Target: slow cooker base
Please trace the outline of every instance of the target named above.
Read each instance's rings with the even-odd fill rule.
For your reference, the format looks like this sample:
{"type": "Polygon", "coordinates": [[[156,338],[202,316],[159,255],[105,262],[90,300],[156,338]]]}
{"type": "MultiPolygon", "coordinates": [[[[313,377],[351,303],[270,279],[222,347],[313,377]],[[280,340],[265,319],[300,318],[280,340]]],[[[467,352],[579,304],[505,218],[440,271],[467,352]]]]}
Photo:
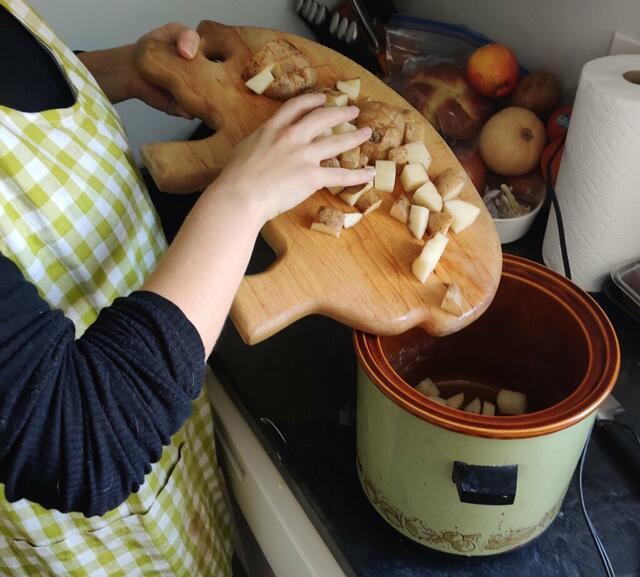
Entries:
{"type": "Polygon", "coordinates": [[[392,527],[412,540],[431,549],[450,554],[465,556],[490,556],[508,552],[526,545],[537,538],[549,528],[559,513],[564,497],[549,511],[545,514],[539,523],[531,526],[511,529],[503,533],[497,532],[486,537],[478,533],[464,534],[456,527],[446,530],[437,531],[430,528],[426,521],[406,514],[391,503],[381,491],[368,479],[364,475],[361,465],[358,459],[357,466],[358,477],[364,492],[368,500],[381,517],[392,527]]]}

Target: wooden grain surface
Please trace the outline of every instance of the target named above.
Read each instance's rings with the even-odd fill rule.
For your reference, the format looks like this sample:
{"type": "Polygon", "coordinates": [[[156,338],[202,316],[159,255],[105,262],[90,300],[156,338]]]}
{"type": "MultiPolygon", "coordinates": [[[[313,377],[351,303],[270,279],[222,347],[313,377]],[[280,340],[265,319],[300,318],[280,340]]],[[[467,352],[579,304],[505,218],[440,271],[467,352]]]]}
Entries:
{"type": "MultiPolygon", "coordinates": [[[[412,237],[406,226],[388,216],[393,196],[385,193],[383,206],[337,239],[308,229],[321,204],[354,212],[324,189],[319,191],[301,205],[267,223],[261,232],[278,256],[278,261],[263,273],[244,277],[232,307],[231,317],[244,340],[250,344],[259,342],[308,314],[322,314],[360,330],[382,335],[396,335],[418,325],[433,335],[445,335],[461,329],[484,312],[496,292],[501,272],[501,250],[495,227],[472,183],[467,184],[460,197],[482,208],[476,223],[458,235],[451,232],[447,248],[435,271],[423,286],[411,275],[411,264],[425,243],[412,237]],[[473,310],[459,318],[439,308],[447,283],[457,282],[473,310]]],[[[416,120],[423,118],[398,94],[360,66],[340,54],[307,39],[268,29],[231,27],[207,21],[198,26],[202,39],[201,51],[194,61],[181,60],[170,45],[149,44],[139,59],[148,76],[174,93],[182,106],[217,130],[214,136],[198,142],[153,143],[143,147],[143,157],[159,189],[169,192],[189,192],[203,189],[226,164],[235,144],[255,129],[279,107],[280,103],[249,92],[240,76],[252,54],[272,39],[285,38],[294,44],[318,70],[318,86],[333,86],[337,80],[361,78],[361,95],[412,110],[416,120]]],[[[424,141],[433,158],[429,173],[432,179],[449,166],[461,167],[452,152],[436,131],[429,126],[424,141]]],[[[395,194],[402,192],[398,182],[395,194]]]]}

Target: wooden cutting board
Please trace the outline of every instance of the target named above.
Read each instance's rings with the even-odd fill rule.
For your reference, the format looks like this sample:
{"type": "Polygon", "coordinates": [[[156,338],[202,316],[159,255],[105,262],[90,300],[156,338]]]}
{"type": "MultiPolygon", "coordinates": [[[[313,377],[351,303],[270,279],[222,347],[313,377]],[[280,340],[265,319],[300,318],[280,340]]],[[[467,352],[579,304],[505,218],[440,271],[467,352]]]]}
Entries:
{"type": "MultiPolygon", "coordinates": [[[[495,227],[472,183],[467,184],[460,197],[482,208],[476,223],[458,235],[451,232],[447,248],[435,271],[423,286],[411,274],[411,265],[425,242],[414,239],[405,226],[388,215],[393,196],[386,193],[383,205],[337,239],[308,229],[320,205],[349,208],[323,188],[296,208],[267,223],[261,233],[280,258],[264,273],[244,277],[230,314],[242,338],[249,344],[258,343],[308,314],[323,314],[357,329],[381,335],[396,335],[418,325],[433,335],[445,335],[461,329],[484,312],[496,292],[501,273],[501,249],[495,227]],[[448,283],[456,281],[473,309],[461,318],[445,312],[439,307],[448,283]]],[[[204,189],[222,169],[232,154],[233,146],[273,114],[281,103],[248,91],[240,75],[254,53],[271,40],[283,38],[295,45],[318,71],[318,87],[333,87],[337,80],[361,78],[361,95],[412,110],[416,120],[424,120],[407,101],[372,74],[337,52],[304,38],[266,29],[226,26],[206,20],[200,24],[201,50],[193,62],[179,58],[172,46],[151,42],[139,59],[147,76],[173,93],[181,106],[217,130],[216,134],[202,141],[155,143],[142,147],[143,158],[160,191],[183,193],[204,189]]],[[[432,179],[450,165],[462,170],[452,152],[436,131],[429,126],[424,141],[433,158],[429,172],[432,179]]],[[[395,194],[401,194],[399,182],[395,194]]]]}

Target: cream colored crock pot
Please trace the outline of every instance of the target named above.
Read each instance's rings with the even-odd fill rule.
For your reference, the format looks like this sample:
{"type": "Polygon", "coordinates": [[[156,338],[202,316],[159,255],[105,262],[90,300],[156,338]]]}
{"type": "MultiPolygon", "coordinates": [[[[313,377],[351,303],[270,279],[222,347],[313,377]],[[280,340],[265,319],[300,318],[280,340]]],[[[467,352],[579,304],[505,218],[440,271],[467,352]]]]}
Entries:
{"type": "Polygon", "coordinates": [[[462,555],[489,555],[508,551],[533,539],[548,527],[557,515],[598,408],[613,386],[619,370],[619,349],[615,334],[605,314],[589,296],[561,276],[533,262],[505,255],[501,284],[492,305],[474,324],[451,336],[436,339],[417,329],[396,337],[379,337],[355,331],[354,343],[360,365],[358,382],[357,425],[358,474],[367,498],[386,521],[409,538],[435,549],[462,555]],[[416,383],[427,376],[438,382],[455,383],[480,396],[502,387],[526,392],[532,412],[516,417],[491,417],[467,413],[434,403],[414,389],[416,383]]]}

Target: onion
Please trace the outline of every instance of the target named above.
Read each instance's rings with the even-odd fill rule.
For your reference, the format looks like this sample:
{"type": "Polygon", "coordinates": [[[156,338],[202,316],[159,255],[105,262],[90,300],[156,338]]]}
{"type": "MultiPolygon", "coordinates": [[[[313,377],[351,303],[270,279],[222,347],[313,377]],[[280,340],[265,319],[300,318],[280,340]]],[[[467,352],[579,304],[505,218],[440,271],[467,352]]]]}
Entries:
{"type": "Polygon", "coordinates": [[[518,107],[508,107],[495,114],[484,126],[480,135],[479,152],[487,166],[496,173],[503,175],[522,175],[532,170],[538,163],[545,144],[545,128],[539,118],[532,112],[526,109],[518,107]]]}

